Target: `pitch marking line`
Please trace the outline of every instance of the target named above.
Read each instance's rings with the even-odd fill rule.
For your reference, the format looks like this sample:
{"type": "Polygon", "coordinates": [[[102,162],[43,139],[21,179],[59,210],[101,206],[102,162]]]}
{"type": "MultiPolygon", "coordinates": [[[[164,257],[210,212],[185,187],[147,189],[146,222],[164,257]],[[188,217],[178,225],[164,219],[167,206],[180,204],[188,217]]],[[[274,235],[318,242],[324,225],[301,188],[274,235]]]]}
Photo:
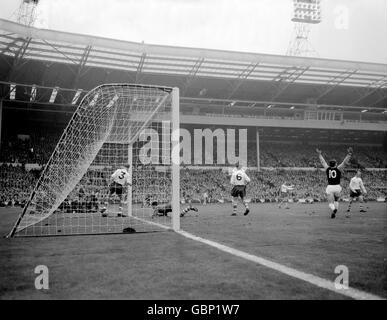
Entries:
{"type": "Polygon", "coordinates": [[[136,220],[153,225],[154,225],[161,228],[168,230],[172,230],[172,227],[167,226],[160,223],[155,222],[151,221],[138,217],[131,215],[127,216],[130,217],[136,220]]]}
{"type": "Polygon", "coordinates": [[[385,298],[352,288],[337,290],[333,282],[314,275],[303,272],[297,270],[280,264],[245,252],[232,248],[216,242],[199,237],[181,230],[176,232],[185,237],[208,245],[230,254],[259,264],[287,275],[307,282],[314,285],[354,299],[363,300],[383,300],[385,298]]]}

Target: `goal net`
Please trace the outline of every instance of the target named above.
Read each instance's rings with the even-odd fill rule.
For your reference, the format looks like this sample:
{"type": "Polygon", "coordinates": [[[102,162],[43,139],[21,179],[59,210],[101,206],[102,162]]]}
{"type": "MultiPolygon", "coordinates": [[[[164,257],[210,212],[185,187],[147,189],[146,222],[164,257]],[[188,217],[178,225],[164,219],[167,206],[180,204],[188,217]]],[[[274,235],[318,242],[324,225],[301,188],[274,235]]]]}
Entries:
{"type": "Polygon", "coordinates": [[[178,147],[179,140],[173,132],[179,129],[179,93],[177,88],[124,84],[100,85],[88,93],[77,108],[43,170],[30,198],[16,222],[9,236],[31,236],[139,232],[144,232],[168,229],[179,229],[179,161],[172,161],[171,153],[174,147],[178,147]]]}

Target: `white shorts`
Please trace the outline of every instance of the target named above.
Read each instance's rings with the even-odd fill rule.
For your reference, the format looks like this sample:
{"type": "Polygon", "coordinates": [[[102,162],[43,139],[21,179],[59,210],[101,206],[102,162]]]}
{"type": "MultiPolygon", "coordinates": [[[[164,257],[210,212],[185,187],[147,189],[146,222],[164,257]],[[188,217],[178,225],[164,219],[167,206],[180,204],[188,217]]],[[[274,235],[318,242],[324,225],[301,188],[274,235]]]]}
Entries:
{"type": "Polygon", "coordinates": [[[331,194],[335,196],[337,196],[341,193],[342,189],[343,188],[339,185],[328,185],[326,189],[326,193],[329,195],[331,194]]]}

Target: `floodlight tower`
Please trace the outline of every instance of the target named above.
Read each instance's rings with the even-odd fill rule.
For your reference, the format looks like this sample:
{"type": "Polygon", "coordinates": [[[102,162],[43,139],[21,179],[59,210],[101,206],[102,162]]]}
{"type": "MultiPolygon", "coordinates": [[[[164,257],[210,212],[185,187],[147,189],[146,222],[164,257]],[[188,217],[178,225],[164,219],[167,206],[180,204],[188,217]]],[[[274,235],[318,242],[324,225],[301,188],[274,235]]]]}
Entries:
{"type": "Polygon", "coordinates": [[[313,24],[317,24],[321,22],[321,0],[293,0],[294,6],[294,14],[292,20],[294,23],[294,32],[295,36],[290,43],[286,54],[292,56],[307,56],[312,57],[318,55],[309,40],[310,32],[313,24]]]}
{"type": "Polygon", "coordinates": [[[39,1],[40,0],[21,0],[21,3],[18,10],[17,15],[17,22],[24,25],[29,26],[34,26],[37,16],[37,8],[39,1]]]}

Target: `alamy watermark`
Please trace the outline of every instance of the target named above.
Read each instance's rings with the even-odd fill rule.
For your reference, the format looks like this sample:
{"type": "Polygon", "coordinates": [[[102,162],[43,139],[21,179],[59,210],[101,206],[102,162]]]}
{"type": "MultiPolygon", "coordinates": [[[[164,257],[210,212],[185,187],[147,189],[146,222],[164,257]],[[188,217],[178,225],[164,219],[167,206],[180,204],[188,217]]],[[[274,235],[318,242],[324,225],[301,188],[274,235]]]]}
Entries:
{"type": "Polygon", "coordinates": [[[35,274],[39,274],[38,275],[35,279],[34,285],[37,290],[43,290],[41,289],[48,290],[49,288],[49,271],[47,266],[43,265],[39,265],[35,267],[34,272],[35,274]]]}
{"type": "Polygon", "coordinates": [[[335,278],[334,285],[335,283],[335,288],[338,290],[348,289],[349,287],[349,270],[347,266],[343,265],[337,265],[334,271],[336,275],[337,274],[339,275],[335,278]]]}
{"type": "Polygon", "coordinates": [[[229,128],[225,129],[217,128],[213,130],[208,128],[188,130],[183,128],[171,131],[171,123],[168,121],[163,121],[160,130],[156,130],[151,128],[143,129],[139,135],[138,140],[142,145],[138,151],[138,158],[140,163],[144,165],[148,164],[159,165],[169,165],[171,162],[179,164],[194,165],[211,165],[215,164],[219,165],[240,163],[243,167],[247,165],[247,128],[233,129],[229,128]],[[169,147],[172,140],[172,150],[169,147]],[[172,151],[172,160],[170,155],[172,151]]]}
{"type": "Polygon", "coordinates": [[[343,5],[337,5],[334,9],[334,14],[335,18],[334,23],[335,28],[339,30],[347,30],[349,27],[349,10],[347,6],[343,5]]]}

